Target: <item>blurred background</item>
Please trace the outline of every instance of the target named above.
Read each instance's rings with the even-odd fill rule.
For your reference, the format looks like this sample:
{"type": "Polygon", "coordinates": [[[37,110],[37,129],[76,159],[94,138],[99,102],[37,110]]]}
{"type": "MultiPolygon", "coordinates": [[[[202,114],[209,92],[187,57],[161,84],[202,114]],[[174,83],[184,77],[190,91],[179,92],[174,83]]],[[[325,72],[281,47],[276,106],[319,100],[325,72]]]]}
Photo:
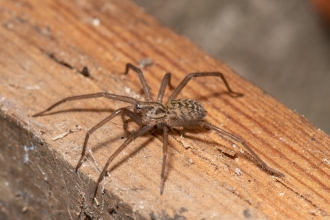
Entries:
{"type": "Polygon", "coordinates": [[[304,116],[317,127],[330,134],[330,24],[325,16],[328,9],[330,13],[330,0],[303,1],[299,0],[276,0],[270,1],[258,0],[139,0],[133,0],[148,12],[178,33],[186,36],[199,45],[206,51],[229,66],[242,76],[263,89],[291,109],[304,116]]]}

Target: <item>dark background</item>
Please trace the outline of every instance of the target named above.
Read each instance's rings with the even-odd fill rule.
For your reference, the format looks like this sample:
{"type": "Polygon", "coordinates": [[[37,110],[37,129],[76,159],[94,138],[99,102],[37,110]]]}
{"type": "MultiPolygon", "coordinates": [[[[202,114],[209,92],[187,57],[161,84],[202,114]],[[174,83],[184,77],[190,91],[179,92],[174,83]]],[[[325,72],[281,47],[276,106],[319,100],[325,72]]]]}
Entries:
{"type": "Polygon", "coordinates": [[[203,49],[227,64],[239,74],[263,89],[291,109],[304,116],[317,127],[330,135],[330,32],[329,27],[323,18],[309,1],[293,0],[289,1],[285,0],[268,1],[260,0],[179,0],[133,0],[148,12],[173,29],[178,33],[186,36],[201,46],[203,49]]]}

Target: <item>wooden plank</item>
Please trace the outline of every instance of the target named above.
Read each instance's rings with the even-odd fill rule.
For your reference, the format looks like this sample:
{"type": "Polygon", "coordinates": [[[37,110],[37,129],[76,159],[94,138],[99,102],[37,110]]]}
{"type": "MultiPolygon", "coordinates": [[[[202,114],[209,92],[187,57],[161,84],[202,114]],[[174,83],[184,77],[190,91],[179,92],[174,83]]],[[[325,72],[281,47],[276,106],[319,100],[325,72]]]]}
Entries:
{"type": "MultiPolygon", "coordinates": [[[[0,218],[31,218],[73,219],[84,215],[94,218],[181,219],[311,219],[329,218],[330,141],[329,136],[316,128],[303,117],[288,109],[263,91],[235,74],[231,69],[208,55],[187,39],[164,27],[129,1],[32,1],[4,1],[0,13],[0,70],[1,146],[0,165],[1,191],[0,206],[0,218]],[[109,168],[109,176],[101,184],[97,198],[99,205],[91,202],[87,197],[107,159],[123,142],[125,137],[120,118],[107,124],[92,135],[87,146],[93,151],[77,174],[73,170],[80,156],[85,133],[114,110],[125,105],[115,101],[101,99],[78,101],[64,104],[46,116],[35,118],[30,116],[67,96],[105,91],[142,99],[141,86],[135,73],[123,75],[125,63],[135,63],[147,57],[152,58],[154,64],[143,69],[153,95],[157,93],[162,78],[167,71],[172,72],[172,84],[177,85],[189,72],[202,71],[222,71],[233,89],[245,95],[239,98],[232,98],[228,96],[220,79],[208,78],[193,79],[179,96],[200,101],[208,112],[206,120],[223,129],[240,135],[268,165],[284,173],[285,178],[271,176],[257,165],[254,159],[241,151],[238,142],[235,148],[215,135],[202,129],[171,135],[168,169],[163,196],[159,195],[162,143],[148,134],[131,143],[109,168]],[[81,74],[84,65],[90,69],[91,77],[86,77],[81,74]],[[238,153],[235,159],[226,154],[238,153]]],[[[166,90],[167,97],[172,91],[166,90]]],[[[136,129],[133,124],[129,129],[136,129]]]]}

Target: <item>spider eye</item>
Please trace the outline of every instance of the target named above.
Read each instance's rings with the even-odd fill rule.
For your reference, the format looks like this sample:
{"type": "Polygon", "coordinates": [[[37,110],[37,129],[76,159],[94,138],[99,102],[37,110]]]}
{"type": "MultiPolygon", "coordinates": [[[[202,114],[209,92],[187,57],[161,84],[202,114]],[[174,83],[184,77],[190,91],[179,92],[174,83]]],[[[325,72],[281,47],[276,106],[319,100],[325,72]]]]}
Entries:
{"type": "Polygon", "coordinates": [[[135,107],[138,109],[140,109],[141,108],[141,104],[139,103],[137,103],[135,107]]]}

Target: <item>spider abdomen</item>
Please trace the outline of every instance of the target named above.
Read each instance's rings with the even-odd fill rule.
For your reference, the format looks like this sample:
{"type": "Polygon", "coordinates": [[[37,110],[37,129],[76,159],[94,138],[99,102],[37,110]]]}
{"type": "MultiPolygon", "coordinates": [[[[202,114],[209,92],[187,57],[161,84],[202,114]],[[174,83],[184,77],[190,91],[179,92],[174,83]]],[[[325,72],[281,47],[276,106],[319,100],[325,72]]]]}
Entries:
{"type": "Polygon", "coordinates": [[[168,102],[166,106],[167,110],[167,116],[173,120],[182,121],[188,121],[203,120],[207,113],[199,102],[193,100],[185,99],[175,99],[177,100],[172,100],[168,102]]]}

